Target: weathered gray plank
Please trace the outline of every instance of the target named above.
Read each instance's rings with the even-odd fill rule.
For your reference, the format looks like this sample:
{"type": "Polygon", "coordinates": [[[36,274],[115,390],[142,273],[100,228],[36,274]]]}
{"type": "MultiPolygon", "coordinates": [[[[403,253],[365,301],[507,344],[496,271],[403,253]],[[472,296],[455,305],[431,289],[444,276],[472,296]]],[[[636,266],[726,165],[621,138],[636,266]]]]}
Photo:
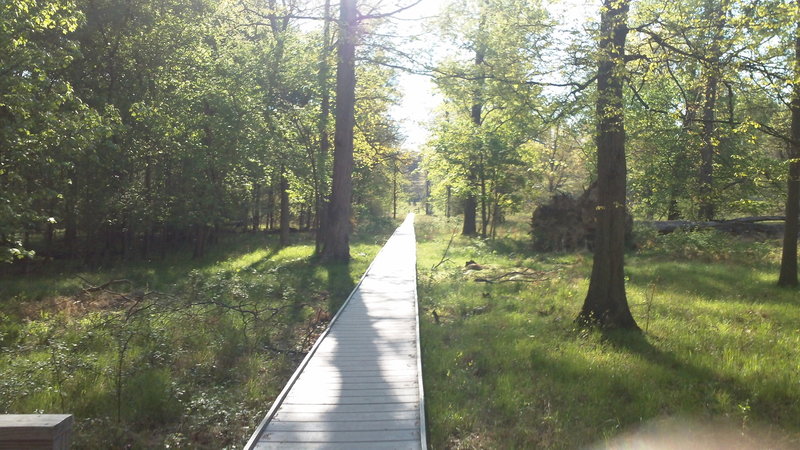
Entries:
{"type": "Polygon", "coordinates": [[[399,388],[392,386],[383,386],[375,388],[329,389],[331,390],[317,389],[305,389],[301,387],[294,387],[293,392],[298,391],[293,398],[291,395],[287,397],[287,401],[294,398],[300,398],[300,396],[306,396],[315,395],[319,398],[340,398],[348,396],[405,396],[416,395],[418,390],[418,386],[409,384],[409,386],[404,388],[399,388]]]}
{"type": "Polygon", "coordinates": [[[381,403],[385,404],[404,403],[416,403],[418,400],[418,392],[413,392],[412,394],[400,395],[383,394],[373,395],[355,395],[358,393],[346,393],[342,395],[325,396],[313,395],[308,395],[304,393],[292,393],[286,398],[285,403],[298,405],[302,404],[319,405],[337,405],[360,404],[368,404],[381,403]]]}
{"type": "Polygon", "coordinates": [[[330,443],[320,444],[298,443],[279,443],[259,442],[254,448],[258,450],[319,450],[321,449],[328,450],[411,450],[420,449],[420,443],[418,438],[414,440],[364,443],[330,443]]]}
{"type": "Polygon", "coordinates": [[[386,385],[390,383],[394,384],[401,383],[417,383],[417,379],[416,374],[390,374],[378,379],[372,376],[360,376],[356,375],[352,376],[343,376],[340,374],[331,374],[331,376],[322,377],[318,377],[311,381],[305,380],[294,385],[303,384],[336,385],[343,386],[351,386],[386,385]]]}
{"type": "Polygon", "coordinates": [[[417,410],[389,411],[351,412],[337,412],[339,411],[325,413],[313,412],[293,412],[280,410],[274,417],[271,423],[284,422],[288,422],[323,421],[332,423],[341,422],[359,422],[371,420],[408,420],[412,419],[416,420],[417,414],[417,410]]]}
{"type": "Polygon", "coordinates": [[[418,407],[418,403],[384,403],[362,404],[328,405],[295,404],[289,403],[282,403],[280,411],[325,414],[332,412],[351,413],[367,413],[390,412],[409,412],[416,411],[418,407]]]}
{"type": "Polygon", "coordinates": [[[419,429],[415,427],[402,430],[376,431],[273,431],[269,429],[262,435],[261,441],[273,442],[290,443],[296,442],[301,443],[344,443],[367,442],[373,443],[378,442],[411,440],[419,437],[419,429]]]}
{"type": "Polygon", "coordinates": [[[372,420],[339,422],[321,421],[292,421],[276,422],[271,424],[270,431],[290,431],[294,432],[307,431],[332,432],[353,431],[383,431],[402,430],[418,428],[418,421],[415,419],[391,420],[372,420]]]}

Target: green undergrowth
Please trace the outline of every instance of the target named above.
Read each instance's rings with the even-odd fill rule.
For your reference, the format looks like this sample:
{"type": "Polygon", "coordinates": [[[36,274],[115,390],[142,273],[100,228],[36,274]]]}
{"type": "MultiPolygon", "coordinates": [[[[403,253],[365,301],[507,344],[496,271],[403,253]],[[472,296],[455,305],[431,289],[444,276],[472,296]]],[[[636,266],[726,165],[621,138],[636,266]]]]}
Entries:
{"type": "Polygon", "coordinates": [[[592,257],[588,252],[537,254],[530,251],[524,221],[507,223],[494,241],[459,237],[458,223],[418,216],[417,235],[424,377],[429,438],[432,448],[578,448],[608,444],[615,438],[668,421],[682,425],[671,428],[669,439],[715,426],[717,435],[727,433],[736,442],[753,441],[753,448],[800,447],[800,297],[797,291],[775,287],[779,256],[776,242],[748,241],[713,233],[646,236],[626,260],[628,301],[643,333],[581,330],[574,323],[587,289],[592,257]],[[471,270],[464,266],[470,260],[478,265],[471,270]]]}
{"type": "Polygon", "coordinates": [[[351,245],[351,264],[321,264],[313,261],[313,235],[297,233],[291,246],[279,249],[275,237],[262,234],[228,235],[203,258],[193,259],[187,254],[168,255],[164,260],[131,263],[97,271],[45,268],[43,273],[25,276],[3,275],[0,280],[0,413],[73,413],[77,419],[74,448],[240,448],[253,431],[307,350],[354,286],[393,228],[389,226],[356,235],[351,245]],[[101,289],[91,289],[112,280],[119,280],[101,289]]]}

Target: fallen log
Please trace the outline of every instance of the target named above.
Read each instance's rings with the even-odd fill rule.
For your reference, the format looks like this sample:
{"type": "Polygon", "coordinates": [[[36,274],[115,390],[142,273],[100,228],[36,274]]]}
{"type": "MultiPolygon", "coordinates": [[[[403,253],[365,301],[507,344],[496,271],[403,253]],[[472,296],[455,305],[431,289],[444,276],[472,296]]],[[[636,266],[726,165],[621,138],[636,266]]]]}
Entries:
{"type": "Polygon", "coordinates": [[[783,233],[784,223],[760,223],[763,222],[784,222],[785,216],[753,216],[717,221],[709,221],[699,222],[680,220],[656,221],[645,221],[639,222],[645,225],[655,229],[661,234],[668,234],[677,230],[690,231],[713,229],[739,235],[747,235],[758,234],[770,236],[779,236],[783,233]]]}

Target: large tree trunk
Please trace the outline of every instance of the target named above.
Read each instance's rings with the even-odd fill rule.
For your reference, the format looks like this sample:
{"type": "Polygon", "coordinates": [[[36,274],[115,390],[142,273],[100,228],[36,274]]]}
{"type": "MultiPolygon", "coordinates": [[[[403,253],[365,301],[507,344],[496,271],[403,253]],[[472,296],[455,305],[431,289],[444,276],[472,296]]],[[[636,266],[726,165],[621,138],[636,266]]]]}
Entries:
{"type": "MultiPolygon", "coordinates": [[[[800,85],[795,83],[792,90],[791,113],[791,142],[789,146],[789,174],[787,184],[787,199],[785,211],[786,216],[780,272],[778,284],[782,286],[798,286],[797,268],[798,222],[798,215],[800,207],[800,159],[800,110],[800,85]]],[[[800,77],[800,22],[798,22],[795,39],[795,55],[794,70],[795,78],[800,77]]],[[[800,8],[800,0],[796,1],[800,8]]]]}
{"type": "Polygon", "coordinates": [[[713,182],[713,168],[714,158],[718,144],[716,137],[716,110],[718,95],[718,88],[721,72],[720,63],[721,55],[720,40],[723,39],[722,33],[725,26],[728,4],[727,0],[707,0],[704,8],[706,15],[713,17],[714,27],[708,58],[704,70],[704,78],[705,82],[702,124],[701,163],[698,176],[699,188],[699,205],[698,216],[704,220],[713,220],[716,213],[714,201],[713,182]]]}
{"type": "Polygon", "coordinates": [[[342,0],[340,7],[340,34],[338,48],[335,115],[334,160],[331,201],[329,206],[328,223],[321,255],[323,260],[345,262],[350,261],[349,238],[351,230],[353,150],[354,109],[355,101],[355,54],[357,19],[356,0],[342,0]]]}
{"type": "Polygon", "coordinates": [[[462,235],[469,236],[473,236],[477,234],[476,219],[477,201],[475,195],[469,192],[464,200],[463,204],[464,212],[464,220],[462,230],[462,235]]]}
{"type": "MultiPolygon", "coordinates": [[[[469,171],[470,174],[467,181],[469,189],[463,202],[464,212],[464,220],[462,230],[462,235],[471,236],[477,234],[476,218],[477,214],[477,200],[473,190],[477,182],[476,167],[471,167],[469,171]]],[[[474,100],[471,109],[471,118],[473,123],[476,127],[480,127],[482,122],[482,111],[483,107],[482,94],[482,79],[480,79],[474,93],[474,100]]],[[[484,62],[484,52],[479,47],[476,51],[475,62],[475,67],[480,67],[484,62]]]]}
{"type": "Polygon", "coordinates": [[[625,41],[628,29],[626,24],[629,5],[628,0],[604,0],[601,15],[601,36],[599,46],[600,54],[597,81],[597,97],[596,112],[598,120],[597,133],[598,206],[595,211],[597,223],[593,265],[589,289],[582,309],[577,319],[579,323],[597,325],[606,328],[620,328],[639,329],[630,312],[626,296],[624,276],[624,247],[626,212],[626,174],[624,112],[622,91],[624,76],[625,41]]]}
{"type": "Polygon", "coordinates": [[[713,220],[715,213],[715,206],[713,200],[713,164],[716,145],[715,141],[716,121],[716,107],[718,84],[718,77],[716,73],[716,64],[712,62],[707,74],[704,96],[701,156],[701,163],[698,177],[700,193],[699,198],[700,203],[698,217],[704,220],[713,220]]]}

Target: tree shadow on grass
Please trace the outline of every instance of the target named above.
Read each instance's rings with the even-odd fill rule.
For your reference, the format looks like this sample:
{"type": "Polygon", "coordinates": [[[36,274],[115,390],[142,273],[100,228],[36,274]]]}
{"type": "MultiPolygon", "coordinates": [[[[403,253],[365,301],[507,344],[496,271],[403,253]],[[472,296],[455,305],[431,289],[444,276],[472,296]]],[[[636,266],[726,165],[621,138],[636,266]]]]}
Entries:
{"type": "Polygon", "coordinates": [[[644,261],[646,269],[639,269],[635,263],[629,264],[626,270],[630,276],[629,284],[643,289],[653,286],[660,292],[691,293],[716,300],[776,304],[794,304],[797,300],[793,295],[789,295],[787,290],[778,288],[773,281],[766,282],[758,275],[769,268],[761,266],[757,267],[748,267],[726,263],[702,264],[695,262],[674,262],[644,261]]]}

